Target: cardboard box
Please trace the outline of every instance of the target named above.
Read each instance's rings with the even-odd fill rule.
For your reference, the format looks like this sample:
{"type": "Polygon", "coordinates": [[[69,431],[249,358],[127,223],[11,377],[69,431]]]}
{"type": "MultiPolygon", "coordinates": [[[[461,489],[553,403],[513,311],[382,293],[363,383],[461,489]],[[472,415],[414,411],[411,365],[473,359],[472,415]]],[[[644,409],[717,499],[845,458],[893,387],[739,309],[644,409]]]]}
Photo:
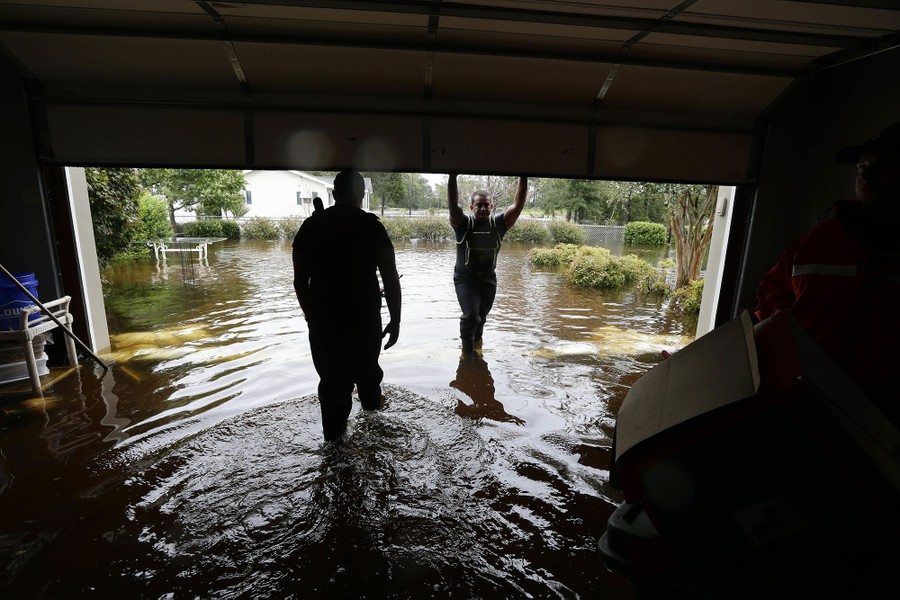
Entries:
{"type": "MultiPolygon", "coordinates": [[[[768,573],[782,590],[790,582],[828,581],[825,585],[840,585],[857,578],[853,575],[863,564],[868,569],[885,561],[892,573],[900,554],[900,433],[797,323],[784,313],[752,327],[746,312],[678,352],[638,381],[624,401],[617,420],[615,466],[627,502],[644,510],[667,548],[665,562],[672,573],[703,572],[705,577],[769,590],[759,578],[768,573]]],[[[653,548],[656,563],[660,553],[658,539],[653,548]]]]}
{"type": "Polygon", "coordinates": [[[749,315],[746,310],[741,316],[723,325],[697,340],[653,368],[634,384],[623,402],[617,418],[615,461],[636,445],[662,432],[703,414],[734,402],[755,396],[759,386],[759,372],[753,336],[753,328],[749,315]]]}

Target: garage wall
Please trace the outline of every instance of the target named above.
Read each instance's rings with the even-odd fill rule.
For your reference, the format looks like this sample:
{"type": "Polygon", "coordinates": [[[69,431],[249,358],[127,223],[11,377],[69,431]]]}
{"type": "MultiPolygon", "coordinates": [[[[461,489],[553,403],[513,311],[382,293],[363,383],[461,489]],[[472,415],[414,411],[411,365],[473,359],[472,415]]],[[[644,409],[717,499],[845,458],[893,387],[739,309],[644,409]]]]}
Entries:
{"type": "Polygon", "coordinates": [[[34,272],[39,282],[38,289],[39,299],[54,299],[61,293],[57,275],[58,271],[54,257],[48,250],[55,245],[42,194],[40,170],[35,156],[30,117],[26,105],[22,79],[4,61],[0,60],[0,118],[2,122],[2,142],[0,146],[0,233],[0,263],[11,272],[19,271],[34,272]]]}

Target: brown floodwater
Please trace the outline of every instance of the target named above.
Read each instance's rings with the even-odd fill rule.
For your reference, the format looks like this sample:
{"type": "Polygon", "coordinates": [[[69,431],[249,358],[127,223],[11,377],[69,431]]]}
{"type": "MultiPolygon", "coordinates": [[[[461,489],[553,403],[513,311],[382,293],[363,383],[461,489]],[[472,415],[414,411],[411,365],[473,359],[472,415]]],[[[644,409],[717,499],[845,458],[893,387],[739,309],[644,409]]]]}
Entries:
{"type": "Polygon", "coordinates": [[[595,546],[621,496],[608,482],[608,460],[615,414],[630,385],[661,359],[661,352],[688,344],[694,330],[663,306],[628,292],[604,293],[574,289],[560,273],[537,270],[527,263],[528,247],[506,244],[498,264],[499,292],[485,330],[484,361],[460,362],[457,305],[451,279],[454,251],[451,244],[398,243],[397,257],[404,297],[399,344],[382,354],[387,405],[381,413],[363,413],[356,402],[344,444],[337,447],[323,444],[305,324],[293,293],[289,242],[216,243],[204,261],[120,264],[105,271],[105,297],[112,342],[106,373],[85,358],[80,368],[53,367],[40,397],[28,391],[26,381],[0,386],[0,585],[4,597],[128,597],[589,598],[632,599],[629,582],[603,566],[595,546]]]}

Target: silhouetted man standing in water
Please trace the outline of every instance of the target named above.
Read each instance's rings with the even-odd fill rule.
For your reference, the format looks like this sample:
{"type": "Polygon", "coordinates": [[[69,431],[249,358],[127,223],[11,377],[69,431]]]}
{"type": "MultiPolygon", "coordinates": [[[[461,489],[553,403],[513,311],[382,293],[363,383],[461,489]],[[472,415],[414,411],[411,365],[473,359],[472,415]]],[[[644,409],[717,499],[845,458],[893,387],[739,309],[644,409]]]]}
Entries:
{"type": "Polygon", "coordinates": [[[361,210],[364,193],[364,179],[356,170],[344,170],[334,180],[334,206],[316,211],[302,223],[293,242],[294,288],[309,327],[309,341],[314,365],[320,378],[318,390],[325,441],[337,440],[343,435],[352,405],[352,391],[355,383],[364,411],[381,408],[381,384],[383,372],[378,363],[383,336],[389,336],[385,349],[394,345],[398,339],[401,308],[401,291],[393,247],[384,227],[375,215],[361,210]],[[376,272],[380,273],[390,317],[389,323],[382,331],[380,286],[376,272]]]}
{"type": "Polygon", "coordinates": [[[494,207],[492,197],[487,191],[479,190],[472,193],[470,199],[470,215],[465,215],[459,204],[457,175],[450,173],[448,180],[448,203],[450,223],[454,230],[457,246],[457,255],[454,273],[454,285],[462,313],[460,321],[460,332],[463,355],[470,357],[481,348],[484,324],[493,304],[497,287],[495,270],[497,257],[503,237],[516,222],[524,208],[527,192],[527,177],[520,177],[513,204],[500,215],[493,216],[494,207]]]}

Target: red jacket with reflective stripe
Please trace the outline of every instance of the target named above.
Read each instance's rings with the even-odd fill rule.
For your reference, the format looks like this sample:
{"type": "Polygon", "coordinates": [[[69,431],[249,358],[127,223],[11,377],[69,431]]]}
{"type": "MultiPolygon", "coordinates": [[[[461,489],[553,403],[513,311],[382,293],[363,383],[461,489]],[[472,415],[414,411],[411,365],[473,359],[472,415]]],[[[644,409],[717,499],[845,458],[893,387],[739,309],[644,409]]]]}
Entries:
{"type": "Polygon", "coordinates": [[[900,345],[900,318],[897,313],[900,300],[900,265],[887,263],[874,264],[871,253],[855,238],[850,235],[841,220],[836,216],[824,221],[785,250],[774,267],[764,276],[758,289],[756,315],[761,321],[780,310],[790,310],[792,315],[846,371],[871,399],[900,400],[900,395],[892,371],[897,369],[897,349],[900,345]]]}

